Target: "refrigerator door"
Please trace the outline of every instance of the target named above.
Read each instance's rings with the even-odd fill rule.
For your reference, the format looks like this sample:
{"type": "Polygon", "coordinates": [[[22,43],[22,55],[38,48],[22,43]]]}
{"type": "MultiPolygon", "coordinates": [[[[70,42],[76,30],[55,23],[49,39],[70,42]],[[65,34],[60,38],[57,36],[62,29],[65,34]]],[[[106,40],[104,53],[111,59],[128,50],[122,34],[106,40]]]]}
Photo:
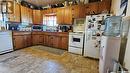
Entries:
{"type": "Polygon", "coordinates": [[[95,58],[98,59],[99,57],[99,48],[98,39],[97,41],[98,37],[94,36],[92,36],[92,31],[87,30],[89,31],[87,33],[86,31],[85,39],[84,52],[84,56],[89,57],[95,58]]]}

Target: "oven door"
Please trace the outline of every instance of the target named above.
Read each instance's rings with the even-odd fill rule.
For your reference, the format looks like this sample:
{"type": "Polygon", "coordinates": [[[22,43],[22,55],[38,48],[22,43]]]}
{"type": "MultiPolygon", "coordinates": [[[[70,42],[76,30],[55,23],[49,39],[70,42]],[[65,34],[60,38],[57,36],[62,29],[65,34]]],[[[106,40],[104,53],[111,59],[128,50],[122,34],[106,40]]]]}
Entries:
{"type": "Polygon", "coordinates": [[[69,46],[73,47],[82,48],[83,46],[83,39],[84,37],[80,35],[69,35],[69,46]]]}

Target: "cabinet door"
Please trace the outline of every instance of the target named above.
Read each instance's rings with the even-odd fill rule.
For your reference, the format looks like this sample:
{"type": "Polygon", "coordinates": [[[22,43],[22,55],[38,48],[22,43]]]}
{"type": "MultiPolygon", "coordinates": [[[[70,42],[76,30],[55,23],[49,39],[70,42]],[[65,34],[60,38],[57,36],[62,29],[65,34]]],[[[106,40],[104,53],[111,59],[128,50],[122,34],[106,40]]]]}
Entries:
{"type": "Polygon", "coordinates": [[[42,45],[43,45],[44,41],[44,39],[43,35],[39,35],[39,44],[42,45]]]}
{"type": "Polygon", "coordinates": [[[72,17],[75,18],[79,18],[79,13],[80,9],[79,5],[74,5],[76,6],[72,6],[72,17]]]}
{"type": "Polygon", "coordinates": [[[108,0],[100,2],[98,4],[98,13],[106,12],[110,12],[111,6],[111,0],[108,0]]]}
{"type": "Polygon", "coordinates": [[[9,21],[18,22],[20,22],[20,5],[16,3],[15,2],[14,9],[14,13],[9,15],[8,16],[9,21]]]}
{"type": "Polygon", "coordinates": [[[68,50],[68,37],[62,37],[61,40],[62,49],[67,50],[68,50]]]}
{"type": "Polygon", "coordinates": [[[42,24],[42,19],[43,21],[42,16],[42,12],[39,10],[33,10],[33,24],[42,24]]]}
{"type": "Polygon", "coordinates": [[[57,23],[60,24],[64,24],[64,8],[58,8],[57,13],[57,23]]]}
{"type": "Polygon", "coordinates": [[[71,25],[72,23],[72,8],[70,7],[66,7],[64,10],[64,24],[66,24],[71,25]]]}
{"type": "Polygon", "coordinates": [[[43,36],[41,35],[32,35],[32,44],[35,45],[42,45],[43,43],[43,36]]]}
{"type": "Polygon", "coordinates": [[[29,23],[33,24],[31,23],[33,23],[32,19],[33,21],[32,17],[33,19],[33,10],[32,9],[28,9],[29,13],[29,18],[28,16],[29,20],[29,23]]]}
{"type": "Polygon", "coordinates": [[[13,36],[14,47],[14,51],[15,50],[19,49],[24,48],[24,36],[13,36]]]}
{"type": "Polygon", "coordinates": [[[59,48],[59,44],[60,38],[59,36],[54,36],[53,39],[53,47],[58,48],[59,48]]]}
{"type": "Polygon", "coordinates": [[[38,45],[39,43],[39,35],[32,35],[32,44],[34,45],[38,45]]]}
{"type": "Polygon", "coordinates": [[[22,6],[21,7],[21,22],[27,22],[28,24],[28,12],[27,14],[28,11],[26,7],[22,6]]]}
{"type": "Polygon", "coordinates": [[[85,10],[85,5],[74,5],[76,6],[72,6],[72,18],[85,18],[86,17],[85,10]]]}
{"type": "Polygon", "coordinates": [[[44,35],[44,39],[43,42],[44,40],[44,45],[47,46],[48,46],[48,35],[44,35]]]}
{"type": "Polygon", "coordinates": [[[90,3],[86,5],[85,4],[86,10],[86,15],[97,14],[98,14],[98,2],[93,2],[95,3],[90,3]]]}
{"type": "Polygon", "coordinates": [[[48,38],[48,46],[53,47],[53,41],[54,37],[51,35],[49,35],[48,38]]]}
{"type": "Polygon", "coordinates": [[[66,36],[60,36],[59,39],[59,44],[58,48],[66,50],[68,50],[68,37],[66,36]]]}
{"type": "Polygon", "coordinates": [[[26,47],[28,47],[32,45],[32,42],[31,35],[25,35],[26,39],[26,41],[25,39],[26,47]]]}

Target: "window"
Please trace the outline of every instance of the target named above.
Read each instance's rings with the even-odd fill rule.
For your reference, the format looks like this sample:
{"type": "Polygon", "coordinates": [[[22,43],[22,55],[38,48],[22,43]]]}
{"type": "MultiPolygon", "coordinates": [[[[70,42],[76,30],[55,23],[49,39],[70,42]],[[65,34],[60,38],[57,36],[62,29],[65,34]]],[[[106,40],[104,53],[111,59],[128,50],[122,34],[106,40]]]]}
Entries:
{"type": "Polygon", "coordinates": [[[56,22],[56,20],[57,22],[56,15],[52,14],[47,14],[49,15],[44,15],[43,18],[43,24],[44,28],[43,26],[43,31],[54,31],[52,32],[59,30],[57,29],[58,25],[56,22]]]}
{"type": "Polygon", "coordinates": [[[43,18],[43,25],[50,26],[54,26],[55,27],[59,25],[56,23],[56,15],[44,15],[43,18]]]}

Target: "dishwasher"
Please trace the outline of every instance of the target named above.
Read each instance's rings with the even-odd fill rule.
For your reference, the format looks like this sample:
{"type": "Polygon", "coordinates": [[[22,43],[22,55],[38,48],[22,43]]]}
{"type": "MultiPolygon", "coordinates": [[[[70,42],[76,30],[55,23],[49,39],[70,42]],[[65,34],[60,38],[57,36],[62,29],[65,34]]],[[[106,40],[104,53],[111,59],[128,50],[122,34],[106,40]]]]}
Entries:
{"type": "Polygon", "coordinates": [[[0,31],[0,54],[2,54],[13,51],[13,47],[12,36],[12,31],[0,31]]]}

